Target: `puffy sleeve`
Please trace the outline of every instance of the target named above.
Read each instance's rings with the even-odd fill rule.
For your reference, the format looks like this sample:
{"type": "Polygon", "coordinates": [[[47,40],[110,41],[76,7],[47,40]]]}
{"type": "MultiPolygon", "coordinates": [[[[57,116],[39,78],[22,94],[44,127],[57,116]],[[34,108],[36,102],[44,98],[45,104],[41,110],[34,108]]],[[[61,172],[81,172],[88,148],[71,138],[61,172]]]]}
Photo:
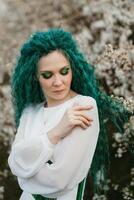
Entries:
{"type": "Polygon", "coordinates": [[[11,150],[8,159],[8,163],[12,173],[17,176],[20,177],[26,178],[30,177],[34,174],[39,171],[44,164],[46,162],[50,159],[53,153],[55,145],[50,142],[47,136],[47,134],[40,134],[40,133],[36,136],[32,136],[27,139],[26,139],[25,135],[27,134],[32,135],[29,128],[28,130],[27,128],[30,117],[31,119],[31,108],[25,108],[23,112],[20,119],[19,127],[18,127],[16,135],[12,145],[11,146],[11,150]],[[30,133],[25,133],[28,131],[30,133]]]}
{"type": "Polygon", "coordinates": [[[93,109],[85,111],[86,115],[93,119],[92,125],[87,128],[88,129],[83,129],[79,126],[75,127],[69,135],[62,140],[60,146],[59,151],[57,151],[57,155],[55,152],[54,157],[55,161],[50,166],[47,162],[42,166],[38,172],[31,177],[25,179],[23,176],[18,178],[20,186],[23,190],[26,190],[31,193],[48,194],[49,192],[53,192],[60,191],[66,188],[73,180],[75,184],[81,182],[86,176],[91,165],[96,146],[99,133],[99,120],[97,107],[96,102],[93,98],[84,96],[86,97],[81,100],[81,105],[93,105],[93,109]],[[81,165],[84,163],[85,168],[81,168],[81,165]],[[80,168],[83,170],[79,173],[80,168]]]}

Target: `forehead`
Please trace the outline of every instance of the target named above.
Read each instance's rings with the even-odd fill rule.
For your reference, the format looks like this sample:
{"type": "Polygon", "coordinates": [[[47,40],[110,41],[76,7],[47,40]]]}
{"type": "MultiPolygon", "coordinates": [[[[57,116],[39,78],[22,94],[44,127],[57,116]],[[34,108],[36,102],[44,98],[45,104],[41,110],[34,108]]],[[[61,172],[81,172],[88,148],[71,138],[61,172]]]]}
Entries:
{"type": "Polygon", "coordinates": [[[41,57],[39,61],[39,70],[47,70],[52,71],[59,70],[65,66],[69,65],[69,61],[68,60],[63,53],[62,53],[58,51],[54,51],[46,55],[41,57]]]}

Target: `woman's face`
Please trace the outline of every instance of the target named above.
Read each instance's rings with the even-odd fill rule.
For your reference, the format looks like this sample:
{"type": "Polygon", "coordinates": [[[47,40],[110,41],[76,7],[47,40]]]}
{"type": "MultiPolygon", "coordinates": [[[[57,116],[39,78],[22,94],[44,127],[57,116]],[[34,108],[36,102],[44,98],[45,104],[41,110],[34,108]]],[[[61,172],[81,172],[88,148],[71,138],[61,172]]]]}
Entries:
{"type": "Polygon", "coordinates": [[[63,102],[67,99],[68,99],[70,94],[72,91],[70,90],[72,78],[72,72],[70,64],[66,57],[59,51],[55,51],[57,50],[54,51],[50,53],[45,56],[41,57],[38,64],[38,72],[39,82],[45,96],[48,104],[50,105],[54,105],[59,102],[63,102]],[[60,92],[55,92],[58,91],[60,92]]]}

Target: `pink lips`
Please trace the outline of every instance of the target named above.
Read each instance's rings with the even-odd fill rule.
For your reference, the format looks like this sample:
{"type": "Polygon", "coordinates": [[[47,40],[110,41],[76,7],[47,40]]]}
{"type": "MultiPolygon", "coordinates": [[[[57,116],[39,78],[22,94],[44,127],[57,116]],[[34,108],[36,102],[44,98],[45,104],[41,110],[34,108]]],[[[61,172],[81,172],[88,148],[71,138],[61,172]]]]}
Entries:
{"type": "Polygon", "coordinates": [[[53,91],[56,92],[62,92],[64,90],[56,90],[58,91],[53,91]]]}

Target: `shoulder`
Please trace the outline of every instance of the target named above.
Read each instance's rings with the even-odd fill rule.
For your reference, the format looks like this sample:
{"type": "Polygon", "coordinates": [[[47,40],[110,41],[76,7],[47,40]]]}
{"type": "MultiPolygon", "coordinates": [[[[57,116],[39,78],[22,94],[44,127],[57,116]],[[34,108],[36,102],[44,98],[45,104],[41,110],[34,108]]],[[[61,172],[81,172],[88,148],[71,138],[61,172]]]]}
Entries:
{"type": "Polygon", "coordinates": [[[89,96],[79,95],[78,102],[78,104],[83,106],[88,105],[94,107],[90,110],[87,110],[85,111],[87,115],[93,119],[93,124],[94,122],[95,126],[99,128],[99,114],[97,105],[96,101],[93,97],[89,96]]]}
{"type": "Polygon", "coordinates": [[[81,94],[77,97],[79,97],[78,100],[79,104],[82,105],[93,105],[97,106],[96,103],[96,101],[93,97],[89,96],[81,95],[81,94]]]}
{"type": "Polygon", "coordinates": [[[78,104],[78,105],[87,106],[88,105],[93,107],[91,110],[87,111],[90,115],[96,115],[97,117],[98,113],[98,109],[96,100],[92,97],[91,96],[79,95],[78,98],[78,102],[77,100],[78,104]]]}

